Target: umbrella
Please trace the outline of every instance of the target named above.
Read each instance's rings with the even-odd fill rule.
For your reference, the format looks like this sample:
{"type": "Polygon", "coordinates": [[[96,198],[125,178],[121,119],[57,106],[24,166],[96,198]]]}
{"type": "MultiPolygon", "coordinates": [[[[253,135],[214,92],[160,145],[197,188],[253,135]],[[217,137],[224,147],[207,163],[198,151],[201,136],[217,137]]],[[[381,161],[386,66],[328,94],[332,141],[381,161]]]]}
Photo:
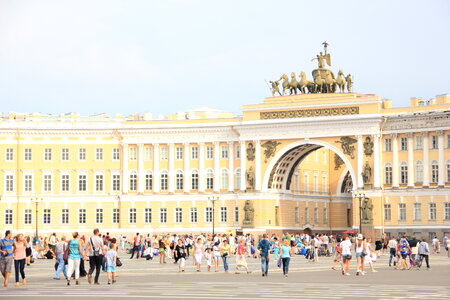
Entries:
{"type": "Polygon", "coordinates": [[[351,230],[346,230],[348,231],[344,231],[343,233],[348,234],[355,234],[357,233],[351,230]]]}

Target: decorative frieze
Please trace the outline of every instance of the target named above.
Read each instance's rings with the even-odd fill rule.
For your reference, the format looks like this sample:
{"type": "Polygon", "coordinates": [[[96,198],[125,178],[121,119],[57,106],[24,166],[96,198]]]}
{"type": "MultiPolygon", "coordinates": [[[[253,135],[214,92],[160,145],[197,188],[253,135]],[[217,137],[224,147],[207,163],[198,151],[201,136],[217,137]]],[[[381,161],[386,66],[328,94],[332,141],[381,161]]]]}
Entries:
{"type": "Polygon", "coordinates": [[[359,107],[336,107],[334,108],[324,108],[318,109],[298,110],[280,111],[264,112],[260,112],[260,119],[276,119],[297,118],[312,117],[329,116],[352,115],[359,114],[359,107]]]}

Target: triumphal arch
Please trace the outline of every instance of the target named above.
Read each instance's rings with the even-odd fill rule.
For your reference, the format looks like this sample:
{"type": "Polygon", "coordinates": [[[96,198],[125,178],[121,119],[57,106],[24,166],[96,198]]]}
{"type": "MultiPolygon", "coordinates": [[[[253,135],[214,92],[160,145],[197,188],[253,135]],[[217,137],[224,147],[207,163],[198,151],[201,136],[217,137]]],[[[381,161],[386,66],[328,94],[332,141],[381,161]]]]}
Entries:
{"type": "Polygon", "coordinates": [[[1,227],[32,233],[69,232],[74,230],[90,232],[95,226],[112,233],[132,234],[137,231],[144,233],[252,232],[339,232],[353,230],[377,237],[383,233],[417,235],[429,237],[450,232],[450,95],[440,95],[429,101],[412,98],[409,107],[393,108],[392,102],[373,94],[354,93],[352,75],[331,69],[331,57],[326,48],[312,59],[318,66],[310,72],[300,70],[268,82],[272,95],[255,104],[243,105],[241,116],[208,108],[202,108],[155,119],[149,114],[110,117],[106,115],[83,117],[73,113],[57,117],[33,113],[9,114],[0,121],[0,149],[2,160],[0,187],[2,191],[0,205],[1,227]]]}

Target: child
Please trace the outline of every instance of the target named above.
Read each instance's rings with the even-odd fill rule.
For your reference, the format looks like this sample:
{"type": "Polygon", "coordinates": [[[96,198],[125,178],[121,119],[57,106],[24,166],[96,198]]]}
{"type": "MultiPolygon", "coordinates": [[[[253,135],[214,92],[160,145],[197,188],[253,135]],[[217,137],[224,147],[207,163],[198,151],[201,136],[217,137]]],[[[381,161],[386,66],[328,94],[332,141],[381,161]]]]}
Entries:
{"type": "Polygon", "coordinates": [[[210,271],[212,263],[212,255],[211,248],[207,248],[206,251],[205,257],[206,259],[208,273],[210,271]]]}
{"type": "Polygon", "coordinates": [[[116,245],[113,243],[110,244],[110,249],[106,252],[105,259],[106,257],[107,276],[108,280],[108,284],[111,284],[111,273],[112,275],[112,283],[113,285],[116,281],[116,260],[117,258],[116,245]]]}

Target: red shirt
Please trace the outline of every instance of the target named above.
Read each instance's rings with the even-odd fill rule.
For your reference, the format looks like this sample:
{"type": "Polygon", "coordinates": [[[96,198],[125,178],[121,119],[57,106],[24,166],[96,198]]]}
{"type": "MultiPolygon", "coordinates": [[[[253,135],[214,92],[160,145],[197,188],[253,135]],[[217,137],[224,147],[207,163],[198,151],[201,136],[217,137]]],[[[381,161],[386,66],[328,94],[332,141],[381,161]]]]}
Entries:
{"type": "Polygon", "coordinates": [[[240,244],[239,243],[237,250],[237,254],[239,255],[243,255],[245,254],[245,250],[246,250],[244,245],[240,244]]]}

